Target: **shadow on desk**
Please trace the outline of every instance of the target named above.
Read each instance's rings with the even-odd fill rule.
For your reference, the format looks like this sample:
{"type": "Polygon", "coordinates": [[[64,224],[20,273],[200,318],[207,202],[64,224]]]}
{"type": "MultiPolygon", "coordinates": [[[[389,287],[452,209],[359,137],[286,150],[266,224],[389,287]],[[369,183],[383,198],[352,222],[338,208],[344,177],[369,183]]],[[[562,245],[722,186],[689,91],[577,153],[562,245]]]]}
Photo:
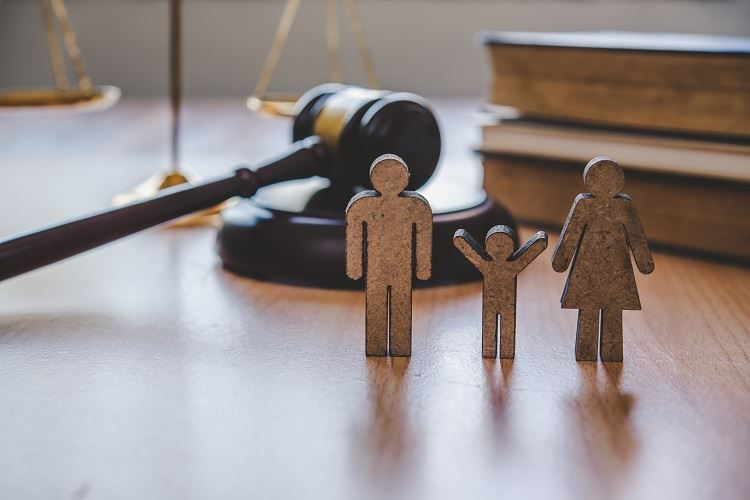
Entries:
{"type": "Polygon", "coordinates": [[[486,385],[488,393],[493,435],[496,441],[500,441],[502,437],[508,432],[507,420],[507,407],[510,394],[511,381],[514,363],[513,359],[485,359],[483,361],[486,377],[486,385]]]}
{"type": "Polygon", "coordinates": [[[405,397],[405,380],[409,369],[410,357],[368,357],[366,361],[367,365],[369,409],[367,419],[357,431],[356,438],[357,454],[361,455],[373,480],[388,479],[385,484],[398,484],[397,478],[408,476],[409,470],[410,455],[415,445],[409,426],[409,419],[405,397]]]}
{"type": "Polygon", "coordinates": [[[573,487],[580,490],[580,498],[602,498],[612,495],[621,490],[628,481],[629,467],[637,450],[637,443],[631,429],[630,418],[635,402],[633,395],[620,391],[620,383],[623,367],[622,363],[579,362],[578,367],[580,378],[580,386],[577,394],[567,402],[570,419],[569,446],[571,453],[569,462],[572,469],[573,487]],[[589,474],[580,474],[580,466],[589,469],[589,474]],[[588,482],[580,480],[585,477],[589,478],[588,482]]]}

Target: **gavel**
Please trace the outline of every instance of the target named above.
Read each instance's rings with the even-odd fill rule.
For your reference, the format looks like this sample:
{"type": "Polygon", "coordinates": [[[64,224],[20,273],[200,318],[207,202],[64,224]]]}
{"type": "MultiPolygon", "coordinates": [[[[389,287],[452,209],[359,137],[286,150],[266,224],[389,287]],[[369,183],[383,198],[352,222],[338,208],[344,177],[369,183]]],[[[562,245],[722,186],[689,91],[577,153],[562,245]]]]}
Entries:
{"type": "Polygon", "coordinates": [[[292,145],[284,154],[252,169],[244,166],[236,169],[233,174],[194,186],[180,186],[170,189],[151,199],[122,207],[103,211],[68,222],[8,238],[0,242],[0,280],[4,280],[70,257],[143,230],[216,205],[233,197],[251,197],[262,187],[286,181],[317,176],[328,177],[332,183],[355,187],[369,185],[369,170],[371,162],[381,154],[392,153],[402,157],[410,167],[409,189],[419,188],[433,175],[440,156],[441,138],[438,123],[427,101],[411,93],[380,91],[336,84],[325,84],[309,90],[296,103],[292,145]]]}

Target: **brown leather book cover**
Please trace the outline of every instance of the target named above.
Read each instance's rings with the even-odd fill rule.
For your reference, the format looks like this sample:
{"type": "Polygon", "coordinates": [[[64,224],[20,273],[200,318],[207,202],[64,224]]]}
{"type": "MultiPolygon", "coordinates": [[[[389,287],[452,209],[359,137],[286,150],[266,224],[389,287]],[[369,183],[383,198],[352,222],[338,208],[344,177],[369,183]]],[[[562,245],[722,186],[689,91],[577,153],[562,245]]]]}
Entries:
{"type": "Polygon", "coordinates": [[[574,122],[750,137],[750,38],[657,33],[651,34],[617,32],[555,33],[494,32],[480,34],[479,40],[488,47],[492,68],[491,103],[516,107],[522,116],[569,120],[574,122]]]}

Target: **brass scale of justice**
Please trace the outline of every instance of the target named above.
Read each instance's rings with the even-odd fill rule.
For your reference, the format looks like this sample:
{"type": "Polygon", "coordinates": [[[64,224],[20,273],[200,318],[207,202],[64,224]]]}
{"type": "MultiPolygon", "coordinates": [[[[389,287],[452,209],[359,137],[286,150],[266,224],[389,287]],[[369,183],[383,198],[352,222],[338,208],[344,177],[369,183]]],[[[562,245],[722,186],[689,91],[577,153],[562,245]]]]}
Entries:
{"type": "MultiPolygon", "coordinates": [[[[259,279],[311,286],[346,288],[361,286],[345,277],[345,207],[353,195],[369,186],[369,169],[373,160],[385,152],[402,157],[410,169],[409,191],[424,186],[436,170],[442,149],[439,124],[427,101],[415,94],[368,89],[336,83],[318,85],[297,99],[270,97],[266,94],[301,0],[288,0],[254,95],[246,102],[252,110],[293,117],[292,143],[283,154],[259,166],[237,168],[232,174],[195,185],[179,170],[179,123],[181,92],[181,0],[170,0],[170,98],[172,114],[171,170],[153,177],[130,194],[131,203],[0,241],[0,280],[11,278],[154,226],[215,207],[234,197],[242,197],[240,201],[223,207],[216,248],[225,269],[259,279]],[[156,189],[162,190],[145,200],[131,201],[156,189]],[[321,188],[320,178],[329,179],[328,185],[321,188]]],[[[480,276],[453,247],[452,234],[461,227],[474,234],[483,234],[493,226],[502,223],[515,229],[515,222],[507,210],[480,189],[454,184],[429,199],[433,212],[433,277],[424,286],[477,280],[480,276]]],[[[340,79],[338,30],[336,20],[336,0],[326,0],[327,38],[333,80],[340,79]]],[[[377,78],[362,32],[362,26],[354,0],[346,0],[351,24],[371,87],[377,87],[377,78]]],[[[101,98],[101,91],[94,89],[89,87],[76,102],[101,98]]],[[[432,182],[442,182],[439,175],[432,182]]],[[[54,3],[63,0],[40,0],[54,3]]]]}

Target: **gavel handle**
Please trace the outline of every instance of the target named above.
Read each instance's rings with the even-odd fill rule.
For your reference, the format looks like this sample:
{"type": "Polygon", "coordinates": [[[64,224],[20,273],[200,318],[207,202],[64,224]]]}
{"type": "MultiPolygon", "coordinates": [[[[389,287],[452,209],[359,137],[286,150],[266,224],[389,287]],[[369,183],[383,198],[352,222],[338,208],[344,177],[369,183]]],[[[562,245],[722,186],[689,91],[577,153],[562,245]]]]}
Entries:
{"type": "Polygon", "coordinates": [[[244,167],[236,170],[232,175],[196,186],[180,186],[167,190],[153,198],[118,208],[103,211],[78,219],[0,241],[0,281],[10,278],[81,253],[126,236],[191,213],[209,208],[235,196],[250,197],[261,187],[279,182],[325,174],[325,169],[330,165],[327,151],[316,136],[294,143],[290,152],[254,171],[244,167]]]}

